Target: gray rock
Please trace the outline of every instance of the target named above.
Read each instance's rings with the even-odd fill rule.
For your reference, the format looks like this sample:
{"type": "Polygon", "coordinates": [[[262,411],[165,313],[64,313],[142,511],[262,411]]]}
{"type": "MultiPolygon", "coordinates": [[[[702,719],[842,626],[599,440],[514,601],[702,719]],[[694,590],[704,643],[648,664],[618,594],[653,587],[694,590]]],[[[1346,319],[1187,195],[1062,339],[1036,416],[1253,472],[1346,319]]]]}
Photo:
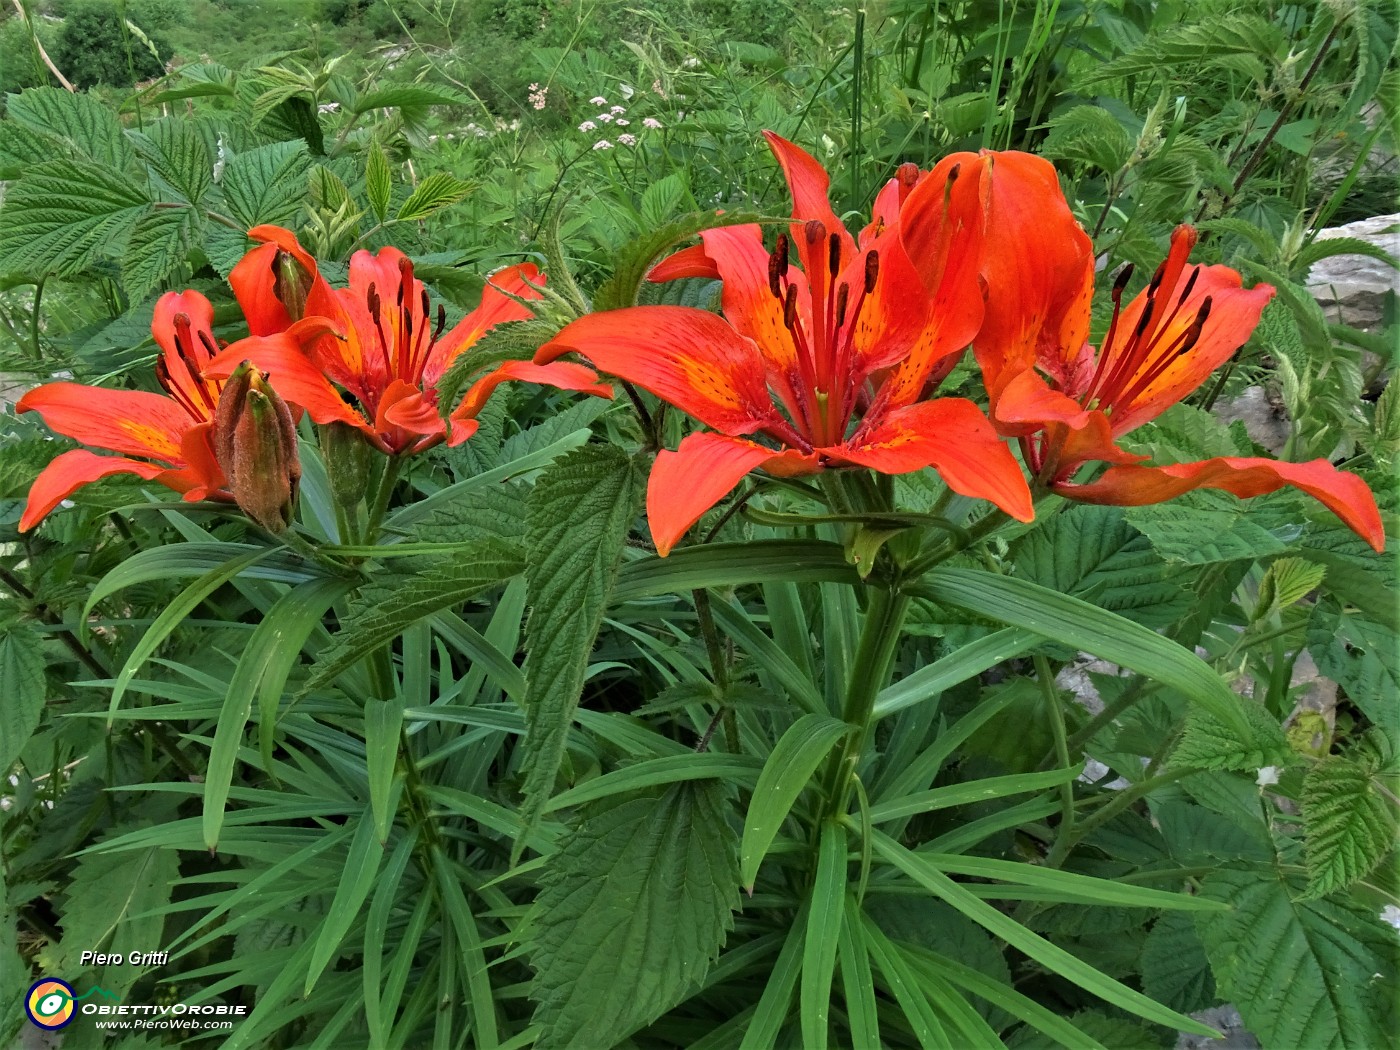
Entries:
{"type": "Polygon", "coordinates": [[[1271,397],[1264,387],[1256,385],[1245,388],[1237,397],[1217,403],[1214,413],[1221,422],[1227,425],[1238,420],[1243,422],[1250,439],[1276,456],[1281,452],[1290,435],[1290,427],[1284,406],[1271,397]]]}
{"type": "Polygon", "coordinates": [[[1261,1045],[1255,1037],[1245,1029],[1240,1013],[1232,1006],[1227,1005],[1192,1014],[1192,1017],[1219,1030],[1224,1038],[1216,1039],[1183,1033],[1179,1037],[1175,1050],[1260,1050],[1261,1045]]]}
{"type": "MultiPolygon", "coordinates": [[[[1308,275],[1308,287],[1331,321],[1371,331],[1381,323],[1386,293],[1400,294],[1400,271],[1380,260],[1368,256],[1347,254],[1329,257],[1314,264],[1308,275]]],[[[1400,259],[1400,212],[1370,218],[1320,231],[1316,239],[1353,238],[1378,246],[1395,258],[1400,259]]]]}

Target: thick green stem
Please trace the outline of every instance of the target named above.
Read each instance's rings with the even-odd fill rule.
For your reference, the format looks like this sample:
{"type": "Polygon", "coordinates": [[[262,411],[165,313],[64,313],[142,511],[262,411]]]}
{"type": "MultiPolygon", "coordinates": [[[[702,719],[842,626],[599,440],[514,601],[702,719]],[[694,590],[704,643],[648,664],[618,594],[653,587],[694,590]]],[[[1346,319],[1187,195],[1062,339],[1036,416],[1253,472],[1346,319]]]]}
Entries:
{"type": "Polygon", "coordinates": [[[829,768],[826,794],[827,806],[823,819],[839,819],[847,810],[855,773],[865,748],[876,697],[887,680],[910,599],[902,593],[882,588],[873,588],[856,654],[850,669],[842,716],[851,728],[847,733],[841,751],[829,768]]]}

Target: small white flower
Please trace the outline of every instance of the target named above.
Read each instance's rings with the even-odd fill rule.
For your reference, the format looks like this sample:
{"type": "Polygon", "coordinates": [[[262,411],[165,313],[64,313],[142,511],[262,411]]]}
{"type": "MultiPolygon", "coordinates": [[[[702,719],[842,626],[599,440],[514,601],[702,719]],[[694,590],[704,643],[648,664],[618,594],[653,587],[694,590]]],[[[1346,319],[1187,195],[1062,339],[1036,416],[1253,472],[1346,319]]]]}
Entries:
{"type": "Polygon", "coordinates": [[[633,134],[624,133],[618,137],[619,144],[630,147],[636,144],[636,138],[633,134]]]}
{"type": "Polygon", "coordinates": [[[613,144],[609,141],[604,139],[597,142],[592,146],[593,150],[605,150],[613,148],[613,144]]]}
{"type": "Polygon", "coordinates": [[[610,112],[614,115],[618,115],[626,112],[625,107],[618,105],[614,105],[610,108],[610,112]]]}
{"type": "Polygon", "coordinates": [[[612,114],[607,112],[601,112],[594,119],[597,121],[605,123],[611,123],[614,119],[612,114]]]}
{"type": "Polygon", "coordinates": [[[620,118],[615,121],[616,126],[628,126],[630,123],[627,119],[620,118]]]}
{"type": "Polygon", "coordinates": [[[1261,788],[1279,783],[1279,769],[1275,766],[1267,766],[1259,769],[1256,784],[1261,788]]]}
{"type": "Polygon", "coordinates": [[[654,118],[648,117],[643,120],[643,126],[649,129],[661,129],[663,126],[661,122],[654,118]]]}
{"type": "Polygon", "coordinates": [[[607,100],[601,96],[596,96],[590,99],[590,104],[597,106],[608,105],[607,100]]]}
{"type": "Polygon", "coordinates": [[[596,130],[597,126],[593,121],[587,120],[578,125],[578,131],[585,133],[591,132],[596,130]]]}
{"type": "Polygon", "coordinates": [[[1384,906],[1379,916],[1382,921],[1400,931],[1400,908],[1393,904],[1384,906]]]}

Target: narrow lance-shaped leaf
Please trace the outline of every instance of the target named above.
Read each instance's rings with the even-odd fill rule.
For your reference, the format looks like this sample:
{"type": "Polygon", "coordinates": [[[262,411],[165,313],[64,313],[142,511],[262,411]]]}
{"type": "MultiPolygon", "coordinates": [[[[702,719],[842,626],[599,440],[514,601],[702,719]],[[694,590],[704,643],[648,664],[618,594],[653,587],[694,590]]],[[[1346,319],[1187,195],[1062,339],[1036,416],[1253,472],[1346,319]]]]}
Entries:
{"type": "Polygon", "coordinates": [[[609,446],[587,446],[563,457],[536,483],[527,508],[526,565],[530,611],[526,627],[526,708],[527,716],[525,800],[521,818],[527,834],[536,825],[562,759],[568,730],[583,687],[587,665],[617,573],[617,568],[627,532],[638,512],[643,487],[641,469],[619,449],[609,446]]]}

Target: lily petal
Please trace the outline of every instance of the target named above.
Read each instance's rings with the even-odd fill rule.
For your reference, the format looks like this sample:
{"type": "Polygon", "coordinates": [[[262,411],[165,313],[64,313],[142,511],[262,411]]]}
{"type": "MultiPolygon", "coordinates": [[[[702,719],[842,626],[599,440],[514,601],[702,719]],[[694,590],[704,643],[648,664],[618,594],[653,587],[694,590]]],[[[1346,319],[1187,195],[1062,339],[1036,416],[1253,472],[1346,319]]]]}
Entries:
{"type": "Polygon", "coordinates": [[[610,399],[613,397],[613,388],[608,384],[598,382],[598,376],[591,368],[572,362],[556,362],[540,364],[524,361],[513,361],[505,363],[474,382],[468,390],[462,401],[449,415],[454,428],[447,444],[454,447],[475,432],[475,427],[459,436],[458,429],[464,422],[475,419],[497,386],[506,381],[528,382],[610,399]]]}
{"type": "Polygon", "coordinates": [[[149,457],[173,464],[181,463],[180,447],[183,434],[194,422],[186,411],[170,398],[149,392],[118,390],[57,381],[26,392],[16,406],[16,412],[38,411],[50,429],[88,445],[130,455],[149,457]]]}
{"type": "Polygon", "coordinates": [[[754,343],[740,335],[729,323],[709,312],[687,307],[643,306],[586,315],[570,323],[538,351],[535,360],[542,363],[574,350],[590,360],[600,371],[637,384],[721,433],[738,436],[785,424],[769,397],[762,357],[754,343]]]}
{"type": "Polygon", "coordinates": [[[657,283],[686,278],[719,279],[721,274],[714,262],[707,253],[706,245],[702,243],[678,251],[654,266],[647,275],[648,282],[657,283]]]}
{"type": "Polygon", "coordinates": [[[344,400],[318,368],[307,356],[290,333],[284,332],[268,336],[246,338],[229,345],[206,366],[205,375],[226,379],[245,360],[267,374],[279,395],[288,403],[304,409],[317,424],[340,422],[371,432],[363,416],[344,400]]]}
{"type": "Polygon", "coordinates": [[[784,172],[793,201],[792,220],[792,238],[809,280],[827,268],[828,238],[834,234],[840,243],[842,259],[850,259],[855,255],[856,245],[854,239],[831,207],[829,199],[830,177],[819,161],[795,144],[765,129],[763,134],[784,172]],[[815,220],[825,226],[825,233],[816,241],[810,243],[803,230],[805,224],[815,220]]]}
{"type": "Polygon", "coordinates": [[[122,457],[101,456],[86,449],[75,449],[63,453],[47,465],[30,488],[26,505],[19,523],[19,532],[25,532],[32,528],[60,503],[81,487],[114,474],[134,474],[146,480],[153,480],[164,472],[160,466],[122,457]]]}
{"type": "Polygon", "coordinates": [[[1032,499],[1020,464],[974,402],[955,397],[915,403],[887,414],[844,445],[818,450],[832,459],[890,474],[906,473],[932,466],[955,493],[990,501],[1019,521],[1033,520],[1032,499]]]}
{"type": "Polygon", "coordinates": [[[537,289],[545,284],[546,278],[534,264],[527,263],[508,267],[488,276],[480,304],[437,341],[429,357],[422,376],[424,385],[431,388],[457,357],[477,342],[484,334],[497,325],[508,321],[525,320],[534,316],[530,309],[511,299],[512,295],[531,301],[544,298],[537,289]]]}
{"type": "Polygon", "coordinates": [[[1374,497],[1366,483],[1355,475],[1341,471],[1323,458],[1299,464],[1254,457],[1224,457],[1196,462],[1166,466],[1113,466],[1094,482],[1085,485],[1059,484],[1054,487],[1059,494],[1083,502],[1128,506],[1154,505],[1198,488],[1218,489],[1245,498],[1270,493],[1289,485],[1297,488],[1318,500],[1377,551],[1383,550],[1385,542],[1384,529],[1374,497]]]}
{"type": "Polygon", "coordinates": [[[733,490],[744,476],[763,466],[784,477],[818,470],[816,456],[791,450],[778,452],[749,441],[706,432],[697,432],[686,436],[675,451],[664,450],[658,453],[649,478],[647,498],[647,518],[659,556],[665,557],[691,526],[733,490]]]}

